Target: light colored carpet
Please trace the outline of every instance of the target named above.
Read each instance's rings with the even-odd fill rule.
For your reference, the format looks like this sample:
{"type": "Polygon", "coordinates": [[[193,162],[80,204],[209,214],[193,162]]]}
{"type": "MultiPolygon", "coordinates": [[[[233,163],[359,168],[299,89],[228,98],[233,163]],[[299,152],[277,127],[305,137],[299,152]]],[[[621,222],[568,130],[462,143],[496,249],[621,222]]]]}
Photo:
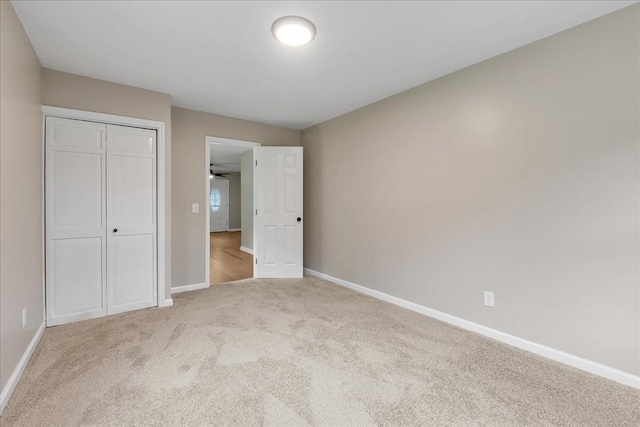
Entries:
{"type": "Polygon", "coordinates": [[[176,295],[174,308],[150,309],[47,329],[0,421],[1,426],[148,425],[186,426],[223,425],[307,426],[410,425],[494,426],[557,425],[594,426],[640,426],[640,391],[593,376],[314,278],[299,280],[249,280],[176,295]]]}

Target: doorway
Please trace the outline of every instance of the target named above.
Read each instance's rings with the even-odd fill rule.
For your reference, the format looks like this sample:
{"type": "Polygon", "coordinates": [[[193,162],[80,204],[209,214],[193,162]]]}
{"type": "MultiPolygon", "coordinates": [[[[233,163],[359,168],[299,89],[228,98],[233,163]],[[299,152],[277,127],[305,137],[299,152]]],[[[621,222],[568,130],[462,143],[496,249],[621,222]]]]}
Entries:
{"type": "Polygon", "coordinates": [[[245,279],[252,278],[254,261],[253,254],[253,148],[259,147],[261,143],[209,136],[205,138],[206,180],[206,190],[208,205],[206,212],[206,279],[209,286],[245,279]]]}

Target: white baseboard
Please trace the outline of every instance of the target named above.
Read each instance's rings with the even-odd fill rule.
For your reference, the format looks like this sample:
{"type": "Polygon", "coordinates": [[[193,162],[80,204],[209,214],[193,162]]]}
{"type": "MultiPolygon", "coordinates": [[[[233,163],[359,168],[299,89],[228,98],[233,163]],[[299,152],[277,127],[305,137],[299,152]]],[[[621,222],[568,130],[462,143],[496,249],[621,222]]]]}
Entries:
{"type": "Polygon", "coordinates": [[[248,248],[243,246],[242,247],[241,245],[240,250],[253,255],[254,254],[253,249],[248,248]]]}
{"type": "Polygon", "coordinates": [[[43,321],[37,330],[35,334],[5,386],[0,395],[0,414],[3,412],[28,363],[41,338],[43,333],[46,328],[46,323],[43,321]]]}
{"type": "Polygon", "coordinates": [[[165,299],[163,305],[162,303],[162,307],[168,307],[173,306],[173,299],[169,298],[170,299],[165,299]]]}
{"type": "Polygon", "coordinates": [[[183,292],[192,291],[200,289],[208,288],[210,286],[206,283],[197,283],[199,284],[183,285],[185,286],[173,287],[171,289],[171,294],[179,293],[183,292]]]}
{"type": "Polygon", "coordinates": [[[416,312],[445,322],[470,331],[475,332],[493,339],[570,366],[614,381],[640,390],[640,377],[605,365],[582,358],[550,347],[518,337],[451,315],[396,297],[306,268],[305,271],[308,275],[318,277],[353,290],[416,312]]]}
{"type": "Polygon", "coordinates": [[[232,232],[237,232],[241,231],[241,228],[232,228],[234,229],[230,229],[227,231],[232,232]]]}

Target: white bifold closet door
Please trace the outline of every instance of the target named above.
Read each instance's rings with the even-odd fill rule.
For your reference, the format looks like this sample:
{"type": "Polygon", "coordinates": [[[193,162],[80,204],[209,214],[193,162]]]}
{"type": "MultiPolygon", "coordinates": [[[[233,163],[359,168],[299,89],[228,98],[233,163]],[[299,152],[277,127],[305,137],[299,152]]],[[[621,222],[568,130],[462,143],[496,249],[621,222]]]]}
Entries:
{"type": "Polygon", "coordinates": [[[45,182],[46,204],[46,293],[47,325],[52,326],[157,305],[156,184],[156,132],[152,130],[118,126],[75,120],[46,117],[46,177],[45,182]]]}
{"type": "Polygon", "coordinates": [[[156,305],[156,247],[156,131],[111,125],[107,125],[107,303],[107,315],[156,305]]]}

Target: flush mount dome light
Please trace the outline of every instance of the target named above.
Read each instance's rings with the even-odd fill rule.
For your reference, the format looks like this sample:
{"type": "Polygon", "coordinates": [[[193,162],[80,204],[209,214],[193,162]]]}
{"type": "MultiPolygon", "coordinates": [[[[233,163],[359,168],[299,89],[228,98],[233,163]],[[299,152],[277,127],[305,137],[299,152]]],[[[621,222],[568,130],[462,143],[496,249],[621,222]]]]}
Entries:
{"type": "Polygon", "coordinates": [[[272,26],[272,32],[275,39],[286,45],[293,46],[301,46],[309,43],[314,39],[316,32],[315,26],[308,20],[304,18],[296,16],[286,16],[275,21],[272,26]]]}

